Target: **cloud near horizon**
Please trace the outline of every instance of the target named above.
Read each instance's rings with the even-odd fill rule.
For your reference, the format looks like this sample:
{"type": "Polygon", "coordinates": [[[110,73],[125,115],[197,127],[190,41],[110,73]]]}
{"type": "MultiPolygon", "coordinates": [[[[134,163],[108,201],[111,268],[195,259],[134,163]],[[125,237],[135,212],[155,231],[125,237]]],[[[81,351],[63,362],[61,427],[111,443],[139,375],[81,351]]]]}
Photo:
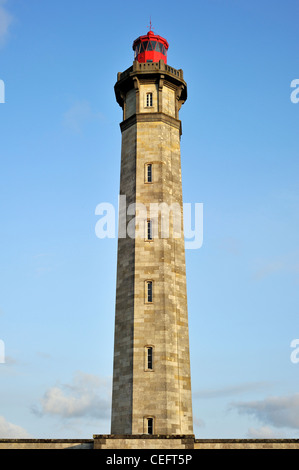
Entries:
{"type": "Polygon", "coordinates": [[[23,439],[32,437],[25,429],[18,425],[13,424],[9,422],[2,416],[0,416],[0,438],[5,439],[19,439],[23,438],[23,439]]]}
{"type": "Polygon", "coordinates": [[[268,397],[263,400],[259,400],[247,402],[237,402],[231,404],[231,408],[237,409],[240,414],[252,415],[265,425],[271,425],[277,428],[283,428],[281,427],[292,428],[298,430],[299,426],[299,392],[292,395],[279,397],[275,396],[268,397]]]}
{"type": "Polygon", "coordinates": [[[254,428],[250,427],[247,433],[247,438],[252,439],[282,439],[286,437],[282,431],[273,430],[271,427],[267,426],[263,426],[259,428],[254,428]]]}
{"type": "Polygon", "coordinates": [[[54,415],[69,419],[81,417],[89,417],[99,419],[106,419],[110,417],[110,383],[106,380],[94,375],[81,372],[77,372],[71,384],[59,384],[48,389],[41,400],[40,406],[31,408],[33,413],[40,416],[47,415],[54,415]]]}

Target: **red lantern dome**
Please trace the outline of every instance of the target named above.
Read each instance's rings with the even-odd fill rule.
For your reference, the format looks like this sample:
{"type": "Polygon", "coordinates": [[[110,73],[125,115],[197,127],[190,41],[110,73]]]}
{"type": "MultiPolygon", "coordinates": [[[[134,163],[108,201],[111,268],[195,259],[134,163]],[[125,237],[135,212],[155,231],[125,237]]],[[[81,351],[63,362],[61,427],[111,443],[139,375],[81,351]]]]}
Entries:
{"type": "Polygon", "coordinates": [[[169,47],[168,41],[160,36],[156,35],[150,30],[147,35],[141,36],[136,39],[133,44],[134,55],[134,59],[141,63],[148,62],[158,62],[162,59],[166,65],[167,61],[167,51],[169,47]]]}

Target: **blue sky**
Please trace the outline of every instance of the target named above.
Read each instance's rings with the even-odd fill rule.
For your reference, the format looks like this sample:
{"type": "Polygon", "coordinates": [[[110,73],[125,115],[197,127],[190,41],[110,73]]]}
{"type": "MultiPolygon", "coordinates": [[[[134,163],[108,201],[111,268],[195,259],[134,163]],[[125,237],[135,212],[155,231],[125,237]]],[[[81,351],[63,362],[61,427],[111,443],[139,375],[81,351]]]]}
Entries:
{"type": "Polygon", "coordinates": [[[91,438],[94,433],[110,433],[110,405],[113,346],[117,239],[97,239],[95,207],[102,201],[117,205],[119,187],[121,110],[116,102],[113,89],[117,74],[130,66],[133,60],[132,42],[140,35],[146,34],[151,16],[154,31],[169,41],[168,64],[182,69],[188,85],[188,99],[181,111],[183,130],[181,145],[184,202],[204,204],[204,242],[200,249],[186,251],[194,425],[197,438],[299,437],[299,364],[291,361],[291,341],[299,337],[299,257],[298,234],[299,229],[298,146],[299,104],[291,101],[291,81],[299,78],[298,0],[233,0],[167,1],[136,6],[136,2],[99,2],[95,0],[26,0],[0,0],[0,78],[5,84],[5,103],[0,103],[0,338],[5,346],[5,363],[0,363],[0,437],[69,438],[91,438]]]}

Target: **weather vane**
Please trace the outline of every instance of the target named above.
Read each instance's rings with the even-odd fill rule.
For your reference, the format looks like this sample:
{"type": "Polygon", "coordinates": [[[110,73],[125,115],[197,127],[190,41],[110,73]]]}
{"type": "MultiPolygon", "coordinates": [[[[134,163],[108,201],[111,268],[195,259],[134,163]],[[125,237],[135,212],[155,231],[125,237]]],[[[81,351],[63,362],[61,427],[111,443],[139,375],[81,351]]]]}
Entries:
{"type": "Polygon", "coordinates": [[[150,23],[149,30],[152,31],[153,31],[151,19],[151,16],[150,19],[150,23]]]}

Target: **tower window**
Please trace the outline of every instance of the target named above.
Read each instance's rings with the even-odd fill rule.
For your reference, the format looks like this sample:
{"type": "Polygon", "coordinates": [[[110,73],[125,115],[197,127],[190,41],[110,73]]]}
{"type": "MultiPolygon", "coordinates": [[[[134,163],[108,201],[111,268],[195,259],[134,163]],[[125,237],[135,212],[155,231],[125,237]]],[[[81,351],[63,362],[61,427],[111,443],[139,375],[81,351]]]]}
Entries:
{"type": "Polygon", "coordinates": [[[146,182],[148,183],[152,183],[153,179],[152,168],[152,164],[147,164],[146,167],[146,182]]]}
{"type": "Polygon", "coordinates": [[[152,303],[153,301],[153,282],[151,281],[146,281],[146,300],[148,303],[152,303]]]}
{"type": "Polygon", "coordinates": [[[152,222],[151,220],[147,220],[146,225],[146,234],[147,240],[151,240],[153,239],[152,234],[152,222]]]}
{"type": "Polygon", "coordinates": [[[154,431],[154,419],[152,418],[147,418],[147,434],[148,434],[152,435],[154,431]]]}
{"type": "Polygon", "coordinates": [[[153,370],[153,347],[146,347],[146,370],[153,370]]]}
{"type": "Polygon", "coordinates": [[[153,50],[154,52],[157,42],[155,41],[149,41],[148,46],[148,51],[149,51],[153,50]]]}
{"type": "Polygon", "coordinates": [[[162,53],[163,51],[163,47],[162,43],[158,42],[157,45],[156,50],[162,53]]]}
{"type": "Polygon", "coordinates": [[[153,105],[153,94],[151,93],[147,93],[146,96],[146,107],[152,107],[153,105]]]}

